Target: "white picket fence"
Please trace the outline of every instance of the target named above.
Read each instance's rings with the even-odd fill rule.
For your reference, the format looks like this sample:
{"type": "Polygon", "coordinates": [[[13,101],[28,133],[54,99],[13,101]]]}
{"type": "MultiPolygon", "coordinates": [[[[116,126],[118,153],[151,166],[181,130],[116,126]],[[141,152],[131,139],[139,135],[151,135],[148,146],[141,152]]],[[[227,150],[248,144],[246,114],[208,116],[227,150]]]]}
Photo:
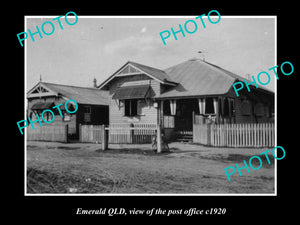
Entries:
{"type": "Polygon", "coordinates": [[[193,133],[193,142],[211,146],[240,147],[273,147],[275,144],[275,131],[273,123],[262,123],[256,124],[251,124],[194,124],[193,133]]]}
{"type": "Polygon", "coordinates": [[[156,129],[157,131],[157,126],[156,124],[148,123],[145,123],[141,124],[112,124],[106,129],[109,130],[109,143],[121,143],[136,144],[147,143],[151,143],[152,138],[155,134],[156,129]]]}
{"type": "MultiPolygon", "coordinates": [[[[105,127],[105,130],[108,131],[109,143],[122,144],[128,144],[151,143],[152,138],[157,128],[157,124],[147,124],[112,124],[105,127]]],[[[79,130],[79,142],[102,143],[102,129],[103,129],[102,125],[80,125],[79,130]]]]}

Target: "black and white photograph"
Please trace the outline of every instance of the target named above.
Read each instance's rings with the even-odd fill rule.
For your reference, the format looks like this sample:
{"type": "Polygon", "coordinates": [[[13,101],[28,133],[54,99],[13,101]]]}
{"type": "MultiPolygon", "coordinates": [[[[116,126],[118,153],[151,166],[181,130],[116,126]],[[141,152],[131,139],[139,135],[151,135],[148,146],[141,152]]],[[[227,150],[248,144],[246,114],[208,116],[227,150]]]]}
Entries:
{"type": "Polygon", "coordinates": [[[291,144],[297,131],[296,55],[291,47],[296,35],[287,23],[295,24],[294,17],[288,18],[282,10],[227,10],[221,7],[200,8],[195,12],[165,12],[158,10],[157,15],[150,13],[124,13],[91,9],[71,7],[59,10],[49,9],[40,11],[26,7],[18,17],[15,38],[17,57],[18,82],[15,124],[17,149],[14,153],[18,172],[16,196],[28,219],[53,215],[51,219],[75,217],[84,222],[88,218],[129,218],[146,217],[173,218],[227,218],[253,216],[265,211],[270,216],[289,213],[291,209],[287,204],[295,182],[297,175],[292,166],[297,165],[295,153],[297,149],[291,144]]]}
{"type": "Polygon", "coordinates": [[[276,66],[276,18],[271,16],[220,16],[213,11],[209,16],[201,17],[203,24],[199,18],[183,16],[160,17],[156,16],[120,16],[94,17],[76,16],[61,17],[62,30],[54,22],[55,17],[26,17],[26,29],[34,30],[37,25],[49,34],[52,28],[51,23],[56,25],[53,34],[40,38],[38,33],[34,34],[34,42],[28,38],[26,42],[26,115],[30,120],[24,129],[26,133],[26,194],[181,194],[185,195],[212,194],[276,194],[276,163],[271,151],[266,149],[276,147],[276,114],[275,110],[276,76],[269,68],[276,66]]]}

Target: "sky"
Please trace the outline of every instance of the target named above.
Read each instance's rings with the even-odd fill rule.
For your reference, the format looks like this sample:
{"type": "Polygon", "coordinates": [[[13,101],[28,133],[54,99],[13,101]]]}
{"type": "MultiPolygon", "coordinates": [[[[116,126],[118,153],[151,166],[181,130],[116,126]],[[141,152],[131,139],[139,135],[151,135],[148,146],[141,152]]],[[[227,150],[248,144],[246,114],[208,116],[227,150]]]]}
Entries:
{"type": "MultiPolygon", "coordinates": [[[[57,22],[53,21],[55,28],[54,33],[48,36],[43,34],[42,40],[38,34],[34,35],[35,43],[29,38],[25,41],[26,48],[25,57],[26,57],[27,91],[39,82],[41,76],[43,82],[47,82],[87,87],[92,87],[94,77],[99,85],[128,61],[132,61],[160,69],[164,69],[195,57],[201,58],[205,57],[205,61],[209,62],[244,77],[248,75],[256,77],[259,72],[266,71],[276,65],[275,56],[276,33],[275,28],[275,19],[270,17],[221,17],[220,23],[214,24],[210,23],[205,16],[203,20],[207,28],[201,26],[201,21],[194,18],[198,15],[172,18],[168,17],[97,17],[93,18],[79,15],[77,23],[71,26],[65,22],[64,17],[60,19],[63,27],[62,31],[57,22]],[[186,36],[177,35],[178,40],[174,40],[173,36],[165,40],[167,45],[164,45],[159,34],[165,30],[171,31],[171,26],[175,31],[179,29],[179,23],[183,26],[186,21],[192,19],[199,25],[197,31],[191,34],[185,32],[186,36]],[[198,54],[199,50],[205,54],[198,54]]],[[[36,26],[40,27],[46,21],[51,21],[53,17],[32,17],[25,18],[26,28],[36,33],[36,26]]],[[[264,87],[274,90],[275,77],[271,75],[271,82],[264,87]]],[[[48,23],[44,28],[46,32],[51,32],[51,27],[48,23]]],[[[71,23],[74,18],[68,17],[71,23]]],[[[212,18],[215,22],[218,18],[212,18]]],[[[191,24],[190,31],[193,28],[191,24]]]]}

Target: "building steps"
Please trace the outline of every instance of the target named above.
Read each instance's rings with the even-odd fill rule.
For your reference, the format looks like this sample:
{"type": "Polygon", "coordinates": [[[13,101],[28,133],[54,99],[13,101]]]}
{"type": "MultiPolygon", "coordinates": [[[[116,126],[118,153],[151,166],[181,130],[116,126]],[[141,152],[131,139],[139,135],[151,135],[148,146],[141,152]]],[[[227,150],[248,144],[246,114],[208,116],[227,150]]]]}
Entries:
{"type": "Polygon", "coordinates": [[[193,140],[193,136],[192,131],[176,131],[176,136],[175,141],[182,142],[192,142],[193,140]]]}

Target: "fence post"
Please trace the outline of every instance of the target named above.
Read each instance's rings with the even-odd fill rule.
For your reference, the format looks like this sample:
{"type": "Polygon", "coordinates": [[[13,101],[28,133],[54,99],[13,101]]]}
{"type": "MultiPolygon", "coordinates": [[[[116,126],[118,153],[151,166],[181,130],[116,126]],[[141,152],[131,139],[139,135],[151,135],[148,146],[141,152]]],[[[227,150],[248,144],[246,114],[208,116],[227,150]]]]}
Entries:
{"type": "Polygon", "coordinates": [[[101,130],[102,136],[101,134],[102,143],[101,141],[102,146],[102,150],[107,150],[108,146],[108,140],[107,136],[108,137],[107,133],[105,129],[105,125],[103,125],[101,126],[101,130]]]}
{"type": "Polygon", "coordinates": [[[210,146],[211,146],[211,124],[205,124],[207,127],[207,145],[210,146]]]}
{"type": "Polygon", "coordinates": [[[79,142],[82,142],[82,126],[83,125],[79,124],[79,142]]]}
{"type": "Polygon", "coordinates": [[[133,144],[134,142],[134,130],[132,129],[131,128],[135,127],[134,126],[133,122],[132,124],[131,122],[130,127],[130,143],[133,144]]]}
{"type": "Polygon", "coordinates": [[[66,124],[65,127],[65,142],[68,143],[68,124],[66,124]]]}

